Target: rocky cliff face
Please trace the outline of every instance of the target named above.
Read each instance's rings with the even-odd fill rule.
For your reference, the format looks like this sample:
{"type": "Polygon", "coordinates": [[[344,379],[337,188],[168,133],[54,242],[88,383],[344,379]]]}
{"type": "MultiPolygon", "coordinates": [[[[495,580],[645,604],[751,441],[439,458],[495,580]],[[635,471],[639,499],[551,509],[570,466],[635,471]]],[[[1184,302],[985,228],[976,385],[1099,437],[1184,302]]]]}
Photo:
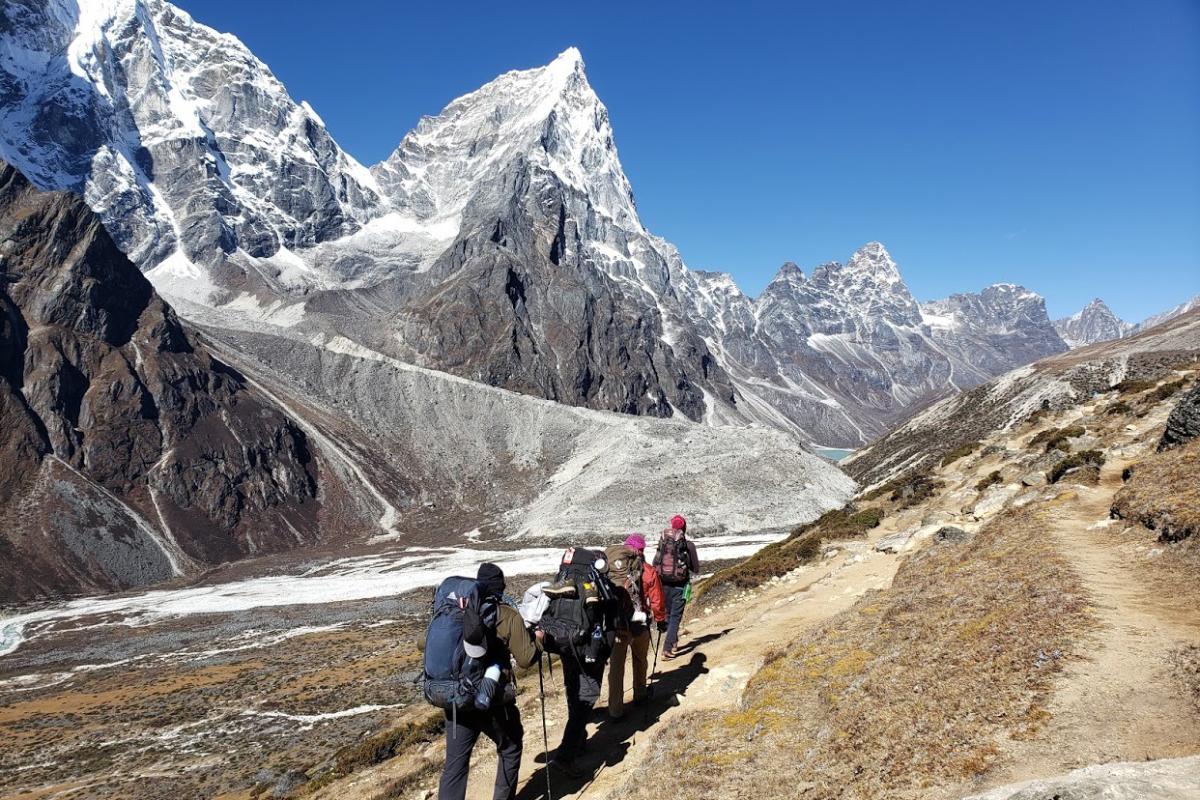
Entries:
{"type": "Polygon", "coordinates": [[[318,469],[305,436],[290,420],[249,393],[237,373],[208,356],[109,237],[94,214],[74,194],[37,192],[12,166],[0,165],[0,417],[0,519],[0,601],[53,592],[122,588],[161,580],[242,555],[311,543],[317,539],[318,469]]]}
{"type": "Polygon", "coordinates": [[[607,111],[589,86],[578,51],[570,49],[545,68],[510,73],[453,102],[436,117],[426,119],[374,173],[394,204],[430,226],[454,221],[458,232],[446,251],[435,260],[394,322],[412,360],[488,383],[572,404],[653,416],[680,414],[698,421],[706,411],[706,395],[731,406],[734,396],[726,375],[694,329],[674,324],[668,305],[688,276],[673,250],[649,236],[638,219],[630,187],[618,160],[607,111]]]}
{"type": "Polygon", "coordinates": [[[235,38],[195,23],[187,13],[161,0],[49,0],[45,2],[5,2],[0,13],[0,154],[41,188],[67,189],[84,194],[121,248],[144,269],[156,269],[156,282],[181,294],[208,298],[220,288],[279,289],[299,282],[285,248],[300,248],[349,234],[378,213],[378,195],[370,174],[338,148],[311,107],[293,100],[272,73],[235,38]]]}
{"type": "Polygon", "coordinates": [[[1080,311],[1073,315],[1054,322],[1055,329],[1070,348],[1085,346],[1128,336],[1138,328],[1134,325],[1126,322],[1115,315],[1101,299],[1095,298],[1080,311]]]}

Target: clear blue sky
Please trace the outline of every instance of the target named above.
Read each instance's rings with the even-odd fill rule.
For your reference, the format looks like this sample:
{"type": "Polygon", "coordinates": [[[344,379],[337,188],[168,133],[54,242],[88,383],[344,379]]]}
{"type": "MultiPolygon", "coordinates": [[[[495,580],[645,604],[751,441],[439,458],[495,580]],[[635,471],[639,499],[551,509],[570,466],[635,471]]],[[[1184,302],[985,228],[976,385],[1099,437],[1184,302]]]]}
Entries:
{"type": "Polygon", "coordinates": [[[581,48],[593,86],[610,110],[620,153],[647,227],[677,244],[690,267],[731,271],[746,292],[757,293],[786,259],[805,267],[845,257],[873,238],[886,243],[918,298],[926,299],[1002,281],[1020,282],[1046,295],[1052,316],[1066,315],[1099,294],[1121,315],[1134,321],[1200,292],[1200,0],[980,0],[751,3],[385,2],[378,0],[176,0],[200,21],[237,35],[276,72],[297,99],[308,99],[346,150],[368,165],[384,158],[418,119],[507,70],[541,65],[572,44],[581,48]]]}

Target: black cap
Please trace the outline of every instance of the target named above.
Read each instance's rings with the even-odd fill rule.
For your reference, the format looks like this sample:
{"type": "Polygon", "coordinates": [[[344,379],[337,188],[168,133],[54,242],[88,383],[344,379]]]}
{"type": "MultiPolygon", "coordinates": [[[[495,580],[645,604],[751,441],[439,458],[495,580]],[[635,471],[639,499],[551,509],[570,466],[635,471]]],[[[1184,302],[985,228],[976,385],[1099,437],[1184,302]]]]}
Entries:
{"type": "Polygon", "coordinates": [[[479,567],[476,580],[480,590],[481,595],[485,597],[502,595],[506,586],[504,573],[498,566],[490,562],[484,562],[479,567]]]}

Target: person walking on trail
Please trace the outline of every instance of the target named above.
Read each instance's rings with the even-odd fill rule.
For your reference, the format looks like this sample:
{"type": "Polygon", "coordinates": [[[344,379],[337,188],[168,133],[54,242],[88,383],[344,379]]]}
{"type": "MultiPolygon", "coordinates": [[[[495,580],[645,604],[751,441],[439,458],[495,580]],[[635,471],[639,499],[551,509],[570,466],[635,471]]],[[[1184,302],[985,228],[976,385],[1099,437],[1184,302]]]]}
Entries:
{"type": "Polygon", "coordinates": [[[570,778],[582,777],[585,773],[577,762],[583,752],[587,737],[587,725],[600,694],[605,668],[612,649],[621,611],[617,589],[609,579],[609,565],[605,553],[572,546],[564,553],[556,581],[542,590],[553,599],[538,624],[544,633],[547,650],[559,654],[567,707],[567,718],[559,745],[550,761],[554,769],[570,778]]]}
{"type": "Polygon", "coordinates": [[[486,603],[494,603],[497,609],[494,629],[490,629],[478,611],[467,608],[463,628],[463,645],[466,656],[490,665],[488,678],[496,680],[495,696],[489,707],[480,710],[478,702],[446,713],[446,758],[438,793],[439,800],[461,800],[465,797],[472,751],[481,733],[495,743],[499,759],[493,794],[494,800],[511,800],[515,795],[523,747],[524,732],[517,703],[511,665],[514,660],[520,668],[528,668],[539,660],[541,633],[531,633],[517,610],[501,600],[505,587],[505,578],[501,569],[493,563],[482,563],[478,569],[476,583],[479,598],[486,603]]]}
{"type": "MultiPolygon", "coordinates": [[[[638,533],[633,533],[624,540],[623,547],[637,555],[632,559],[634,568],[629,580],[636,583],[631,592],[636,598],[636,606],[626,629],[618,630],[609,668],[608,714],[612,719],[620,719],[624,714],[624,679],[627,654],[632,652],[633,670],[633,700],[635,704],[644,703],[647,693],[648,655],[651,641],[650,624],[656,624],[660,633],[667,628],[667,616],[663,588],[655,567],[645,562],[644,552],[646,545],[645,537],[638,533]]],[[[610,570],[614,560],[610,558],[610,570]]]]}
{"type": "Polygon", "coordinates": [[[687,524],[684,516],[676,515],[670,520],[670,527],[662,532],[654,560],[654,564],[662,583],[669,618],[662,657],[669,660],[676,656],[680,628],[687,600],[690,596],[690,578],[700,572],[700,564],[694,543],[686,535],[687,524]]]}

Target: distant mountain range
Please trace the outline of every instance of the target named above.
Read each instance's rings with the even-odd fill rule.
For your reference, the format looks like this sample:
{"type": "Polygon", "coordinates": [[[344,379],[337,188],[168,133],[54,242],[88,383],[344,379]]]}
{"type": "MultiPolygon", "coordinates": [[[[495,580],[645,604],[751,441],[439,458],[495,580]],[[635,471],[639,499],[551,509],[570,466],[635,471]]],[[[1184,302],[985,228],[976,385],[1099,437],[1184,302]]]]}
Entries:
{"type": "Polygon", "coordinates": [[[921,306],[913,299],[883,245],[869,243],[845,264],[819,266],[809,277],[787,264],[759,299],[748,298],[725,276],[688,270],[674,246],[644,229],[617,154],[607,112],[588,82],[579,52],[571,48],[544,68],[507,73],[420,122],[386,161],[368,170],[339,148],[311,107],[294,101],[274,75],[233,36],[212,31],[162,0],[56,0],[46,5],[5,4],[0,59],[0,152],[41,187],[81,192],[122,247],[184,314],[214,322],[235,317],[297,329],[305,337],[339,335],[401,360],[572,405],[713,423],[762,423],[822,444],[859,445],[929,401],[1063,348],[1036,294],[1007,284],[921,306]]]}
{"type": "Polygon", "coordinates": [[[1126,322],[1115,315],[1101,299],[1095,298],[1074,315],[1054,321],[1054,327],[1066,344],[1073,349],[1125,337],[1161,324],[1196,308],[1200,308],[1200,294],[1190,300],[1164,312],[1152,316],[1136,324],[1126,322]]]}
{"type": "Polygon", "coordinates": [[[313,108],[294,101],[273,73],[233,36],[213,31],[163,0],[57,0],[43,5],[4,4],[0,57],[0,153],[42,188],[76,190],[101,216],[114,239],[183,314],[220,325],[266,322],[306,338],[338,335],[400,360],[572,405],[720,424],[762,423],[822,444],[859,446],[928,402],[1030,361],[1125,329],[1090,306],[1078,320],[1052,325],[1037,294],[1007,283],[921,305],[913,298],[883,245],[868,243],[843,264],[824,264],[808,275],[789,263],[758,298],[748,298],[728,276],[688,270],[675,247],[644,229],[619,159],[606,109],[590,87],[579,52],[570,48],[546,67],[507,73],[418,123],[387,160],[368,169],[340,149],[313,108]]]}
{"type": "Polygon", "coordinates": [[[224,562],[314,546],[448,547],[505,539],[558,544],[622,524],[650,529],[664,509],[686,510],[698,532],[774,531],[841,505],[855,489],[852,481],[787,433],[759,427],[714,427],[573,408],[396,362],[341,338],[316,345],[264,325],[264,331],[201,329],[182,321],[115,244],[77,194],[36,190],[13,168],[0,162],[0,490],[0,604],[45,596],[115,590],[194,576],[224,562]]]}

